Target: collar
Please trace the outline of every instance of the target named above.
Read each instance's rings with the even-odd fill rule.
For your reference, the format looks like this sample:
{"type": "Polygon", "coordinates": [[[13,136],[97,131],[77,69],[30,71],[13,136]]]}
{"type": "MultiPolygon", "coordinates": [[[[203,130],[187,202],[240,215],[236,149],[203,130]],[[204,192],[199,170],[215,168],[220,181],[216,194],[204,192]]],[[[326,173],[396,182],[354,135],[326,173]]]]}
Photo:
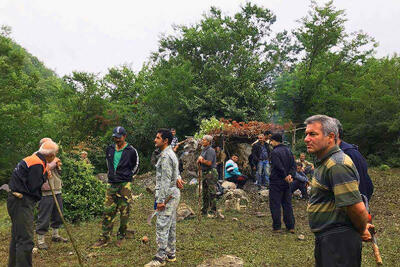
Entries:
{"type": "Polygon", "coordinates": [[[172,149],[171,145],[168,145],[162,152],[161,150],[161,154],[163,154],[167,153],[168,150],[172,150],[172,149]]]}
{"type": "Polygon", "coordinates": [[[116,143],[114,147],[115,151],[119,152],[119,151],[123,151],[124,149],[128,147],[128,143],[126,143],[126,145],[119,150],[117,148],[117,146],[116,143]]]}
{"type": "Polygon", "coordinates": [[[38,152],[36,152],[36,155],[44,162],[45,166],[47,166],[47,162],[45,156],[42,154],[38,152]]]}
{"type": "Polygon", "coordinates": [[[317,167],[321,165],[329,158],[334,154],[340,151],[340,149],[336,144],[332,149],[328,151],[328,152],[323,158],[319,160],[317,158],[316,163],[316,165],[317,167]]]}

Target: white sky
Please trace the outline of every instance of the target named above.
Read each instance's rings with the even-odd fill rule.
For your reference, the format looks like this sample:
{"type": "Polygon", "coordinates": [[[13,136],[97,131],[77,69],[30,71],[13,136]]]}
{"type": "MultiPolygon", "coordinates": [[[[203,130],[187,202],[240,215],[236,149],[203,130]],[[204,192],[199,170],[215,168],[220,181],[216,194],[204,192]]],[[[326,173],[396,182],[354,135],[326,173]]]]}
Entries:
{"type": "MultiPolygon", "coordinates": [[[[225,14],[232,14],[239,10],[240,5],[247,1],[237,0],[171,0],[165,1],[105,0],[0,0],[0,25],[8,25],[12,27],[12,38],[60,75],[69,74],[74,70],[101,73],[106,72],[108,68],[126,63],[131,64],[135,70],[139,70],[152,51],[157,49],[159,37],[164,33],[171,33],[173,24],[191,24],[200,20],[202,15],[213,5],[222,9],[225,14]]],[[[400,36],[398,32],[400,25],[400,0],[335,0],[334,5],[339,8],[346,10],[348,20],[347,27],[348,31],[362,30],[377,40],[379,44],[377,56],[381,57],[400,52],[400,36]]],[[[291,30],[297,26],[296,20],[306,15],[310,2],[306,0],[254,0],[250,2],[272,9],[277,16],[277,21],[274,28],[277,32],[283,29],[291,30]]]]}

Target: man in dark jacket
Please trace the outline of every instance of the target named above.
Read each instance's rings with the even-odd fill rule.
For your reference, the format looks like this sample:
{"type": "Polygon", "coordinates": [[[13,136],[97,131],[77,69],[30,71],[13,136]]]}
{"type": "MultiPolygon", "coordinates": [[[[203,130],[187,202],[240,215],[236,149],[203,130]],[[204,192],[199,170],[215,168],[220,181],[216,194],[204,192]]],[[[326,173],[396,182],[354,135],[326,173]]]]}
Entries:
{"type": "Polygon", "coordinates": [[[283,220],[288,231],[294,233],[295,220],[294,218],[291,200],[291,192],[289,184],[293,181],[296,169],[293,155],[287,146],[282,144],[282,136],[279,134],[275,134],[271,136],[271,143],[274,148],[271,154],[271,169],[269,193],[269,197],[270,209],[273,221],[273,232],[281,232],[281,205],[283,209],[283,220]]]}
{"type": "Polygon", "coordinates": [[[339,137],[337,143],[342,151],[349,156],[352,160],[359,174],[360,181],[359,182],[359,190],[361,194],[366,196],[369,201],[373,193],[374,187],[371,179],[368,173],[368,167],[367,163],[365,159],[358,150],[358,147],[355,145],[347,143],[343,141],[343,129],[342,125],[339,120],[335,119],[338,126],[338,133],[339,137]]]}
{"type": "Polygon", "coordinates": [[[7,209],[12,222],[11,233],[11,240],[9,250],[9,261],[8,266],[12,267],[17,266],[32,266],[32,250],[34,245],[33,238],[33,222],[34,218],[33,211],[37,201],[42,198],[41,188],[47,177],[47,163],[52,162],[55,158],[58,151],[58,145],[51,141],[42,144],[38,152],[21,160],[17,165],[13,172],[9,183],[9,187],[11,191],[8,196],[7,203],[7,209]]]}
{"type": "Polygon", "coordinates": [[[132,182],[133,176],[137,173],[139,165],[139,157],[135,148],[126,142],[127,131],[122,127],[118,126],[113,131],[113,139],[115,144],[109,146],[106,151],[106,158],[108,170],[108,183],[110,184],[107,190],[106,196],[104,216],[102,226],[102,236],[92,247],[97,248],[107,246],[110,240],[110,235],[113,228],[113,222],[119,210],[120,213],[120,226],[117,235],[117,240],[116,245],[121,246],[123,240],[126,236],[129,217],[129,213],[132,196],[132,182]]]}

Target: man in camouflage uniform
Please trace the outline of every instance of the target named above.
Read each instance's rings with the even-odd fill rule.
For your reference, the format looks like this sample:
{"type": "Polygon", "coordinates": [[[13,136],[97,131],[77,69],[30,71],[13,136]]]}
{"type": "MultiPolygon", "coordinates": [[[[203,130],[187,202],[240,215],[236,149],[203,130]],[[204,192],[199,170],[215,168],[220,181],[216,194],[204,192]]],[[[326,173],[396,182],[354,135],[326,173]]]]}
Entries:
{"type": "Polygon", "coordinates": [[[178,179],[179,173],[179,164],[175,153],[170,145],[173,137],[172,132],[166,129],[162,129],[157,132],[155,140],[155,146],[160,149],[161,153],[156,165],[156,176],[155,199],[157,212],[156,235],[156,240],[158,248],[157,252],[152,261],[145,265],[145,267],[158,266],[164,266],[168,260],[170,262],[176,261],[176,212],[180,198],[180,191],[178,187],[181,187],[180,183],[178,179]]]}
{"type": "Polygon", "coordinates": [[[104,215],[102,226],[102,237],[92,246],[95,248],[99,248],[108,245],[116,216],[119,210],[120,214],[120,226],[117,235],[117,239],[116,246],[121,246],[123,240],[126,236],[129,217],[130,205],[132,198],[132,177],[137,173],[139,164],[139,158],[136,149],[125,141],[127,133],[123,127],[119,126],[113,130],[113,137],[115,144],[108,147],[106,151],[106,156],[108,171],[108,178],[109,186],[106,193],[106,198],[105,202],[104,215]]]}
{"type": "Polygon", "coordinates": [[[205,135],[202,140],[203,149],[197,161],[201,168],[202,172],[202,196],[203,200],[202,215],[208,215],[208,217],[216,217],[217,188],[218,178],[218,174],[216,168],[216,155],[215,151],[211,146],[212,141],[213,137],[209,135],[205,135]],[[207,213],[210,208],[210,214],[207,213]]]}
{"type": "Polygon", "coordinates": [[[333,118],[323,115],[315,115],[306,120],[306,133],[305,142],[307,146],[307,151],[315,155],[317,160],[308,207],[310,229],[315,235],[315,249],[314,254],[317,267],[336,266],[361,266],[362,241],[371,241],[371,235],[368,229],[374,226],[368,223],[368,213],[362,199],[358,188],[359,180],[359,175],[352,160],[336,145],[338,130],[336,122],[333,118]]]}

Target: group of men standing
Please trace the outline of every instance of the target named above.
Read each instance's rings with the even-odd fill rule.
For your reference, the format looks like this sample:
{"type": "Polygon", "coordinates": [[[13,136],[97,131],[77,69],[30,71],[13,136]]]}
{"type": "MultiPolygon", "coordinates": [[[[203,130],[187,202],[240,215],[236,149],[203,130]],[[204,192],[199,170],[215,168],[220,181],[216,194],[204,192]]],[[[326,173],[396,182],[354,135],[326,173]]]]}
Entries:
{"type": "MultiPolygon", "coordinates": [[[[355,147],[342,141],[343,130],[339,121],[324,115],[315,115],[305,120],[307,151],[317,157],[316,167],[301,156],[297,167],[292,153],[288,147],[282,144],[282,135],[268,132],[258,137],[258,142],[253,144],[253,150],[257,164],[257,181],[259,186],[269,185],[269,202],[274,232],[281,232],[281,207],[283,211],[283,220],[287,230],[294,234],[295,223],[291,201],[291,184],[296,176],[296,171],[303,170],[309,166],[308,171],[313,173],[312,186],[308,207],[310,228],[315,235],[315,257],[317,266],[361,266],[361,241],[371,241],[370,229],[374,227],[368,223],[368,212],[362,200],[360,192],[370,198],[373,190],[372,183],[366,171],[366,163],[355,147]]],[[[39,246],[45,249],[44,235],[48,229],[50,220],[53,231],[53,242],[67,242],[58,233],[61,221],[55,210],[54,200],[50,199],[52,189],[61,208],[62,206],[60,171],[62,162],[56,158],[59,146],[50,139],[42,139],[40,145],[39,151],[19,162],[14,170],[9,185],[11,191],[8,196],[7,207],[12,223],[9,262],[9,266],[32,266],[33,232],[33,211],[35,203],[40,200],[37,232],[39,246]]],[[[156,237],[158,248],[153,260],[144,266],[164,266],[166,261],[176,261],[176,212],[180,199],[180,190],[184,182],[180,179],[178,159],[171,143],[176,147],[177,140],[170,130],[162,129],[157,132],[154,143],[160,152],[156,165],[155,209],[157,214],[156,237]]],[[[92,247],[105,247],[112,241],[110,235],[116,215],[120,211],[120,224],[115,245],[120,246],[129,233],[128,226],[129,214],[132,197],[132,180],[139,168],[139,157],[135,148],[126,141],[127,131],[120,126],[113,130],[114,144],[107,147],[106,154],[109,186],[107,190],[101,237],[92,247]]],[[[202,151],[196,162],[203,175],[202,186],[203,207],[201,213],[210,217],[215,217],[217,210],[217,189],[218,177],[216,151],[211,147],[213,136],[205,135],[202,139],[202,151]]],[[[234,154],[231,161],[226,167],[227,171],[233,173],[238,170],[234,154]]]]}

